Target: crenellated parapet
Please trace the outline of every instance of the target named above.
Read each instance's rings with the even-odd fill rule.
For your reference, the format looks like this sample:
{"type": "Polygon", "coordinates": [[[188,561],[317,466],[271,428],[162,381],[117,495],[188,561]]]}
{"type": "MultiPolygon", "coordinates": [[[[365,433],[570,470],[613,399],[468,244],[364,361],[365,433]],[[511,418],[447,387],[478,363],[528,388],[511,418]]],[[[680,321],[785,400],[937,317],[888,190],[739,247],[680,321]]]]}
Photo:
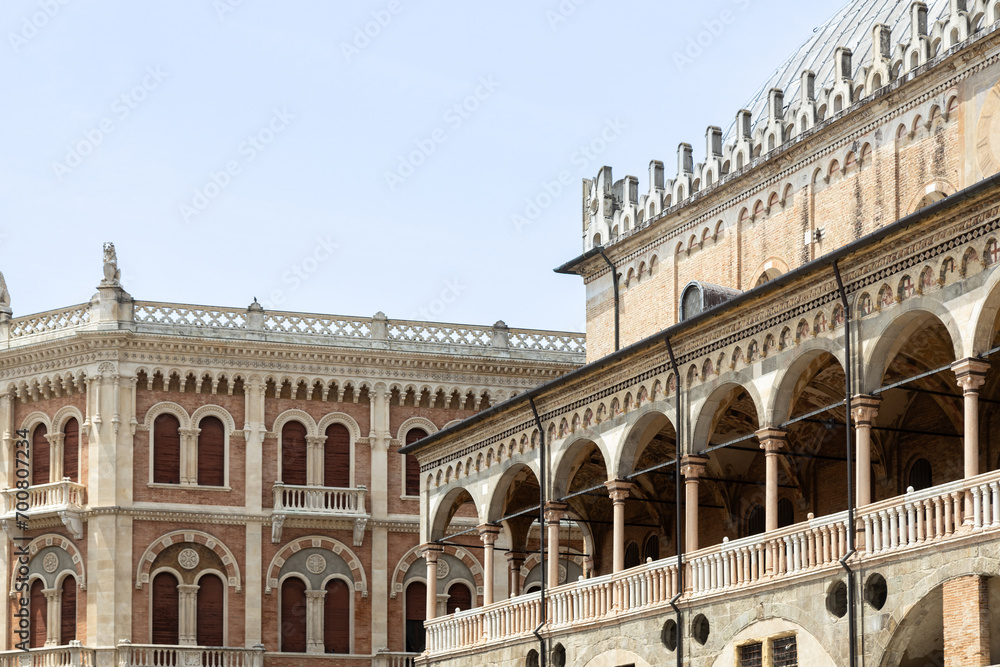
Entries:
{"type": "Polygon", "coordinates": [[[891,87],[916,78],[961,46],[995,31],[1000,20],[1000,3],[983,0],[915,0],[908,5],[889,3],[869,17],[871,28],[857,32],[857,16],[864,1],[852,2],[809,40],[736,116],[728,131],[709,125],[703,161],[697,163],[691,144],[678,145],[676,167],[671,178],[660,160],[650,161],[647,191],[640,195],[638,181],[633,175],[614,181],[610,167],[602,167],[594,179],[585,179],[583,190],[583,221],[584,251],[614,242],[705,191],[751,169],[761,161],[775,157],[791,145],[884,94],[891,87]]]}

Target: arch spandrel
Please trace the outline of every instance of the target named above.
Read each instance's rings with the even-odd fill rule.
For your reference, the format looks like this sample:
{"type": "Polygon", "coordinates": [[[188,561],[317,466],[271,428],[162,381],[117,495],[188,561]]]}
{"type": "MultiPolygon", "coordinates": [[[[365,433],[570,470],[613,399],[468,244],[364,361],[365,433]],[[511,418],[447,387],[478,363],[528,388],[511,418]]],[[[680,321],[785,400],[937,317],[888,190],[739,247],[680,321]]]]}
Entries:
{"type": "Polygon", "coordinates": [[[969,324],[968,330],[969,342],[968,349],[975,355],[982,354],[991,349],[995,334],[998,314],[1000,314],[1000,271],[994,271],[986,280],[982,288],[983,296],[973,301],[968,320],[969,324]]]}
{"type": "Polygon", "coordinates": [[[669,425],[674,431],[675,444],[677,439],[675,417],[673,413],[651,407],[637,412],[618,438],[612,470],[614,479],[623,479],[635,471],[635,465],[644,448],[648,446],[650,440],[669,425]]]}
{"type": "Polygon", "coordinates": [[[605,480],[610,479],[611,472],[608,468],[608,462],[612,460],[612,454],[603,438],[599,434],[589,433],[575,434],[563,442],[553,458],[552,467],[550,498],[560,498],[566,494],[576,469],[575,461],[584,450],[591,446],[596,446],[602,457],[605,464],[605,480]]]}
{"type": "Polygon", "coordinates": [[[795,356],[791,363],[779,367],[773,375],[767,377],[767,382],[763,383],[763,394],[767,407],[762,423],[774,426],[782,424],[792,417],[791,410],[804,376],[809,373],[810,367],[828,355],[844,368],[843,347],[837,341],[827,338],[817,337],[804,342],[795,349],[795,356]]]}
{"type": "Polygon", "coordinates": [[[457,484],[449,488],[446,493],[437,495],[431,500],[428,515],[431,519],[427,527],[428,531],[427,540],[432,541],[440,539],[445,536],[445,531],[459,507],[467,502],[472,502],[476,512],[476,516],[479,523],[483,523],[483,511],[481,505],[477,503],[473,493],[465,487],[457,484]]]}
{"type": "Polygon", "coordinates": [[[764,413],[762,400],[756,384],[752,382],[746,384],[731,382],[727,382],[714,389],[707,398],[692,407],[690,414],[696,414],[691,441],[688,445],[688,450],[692,453],[700,452],[708,447],[720,416],[719,412],[731,394],[735,391],[742,390],[746,392],[756,412],[758,422],[764,413]]]}

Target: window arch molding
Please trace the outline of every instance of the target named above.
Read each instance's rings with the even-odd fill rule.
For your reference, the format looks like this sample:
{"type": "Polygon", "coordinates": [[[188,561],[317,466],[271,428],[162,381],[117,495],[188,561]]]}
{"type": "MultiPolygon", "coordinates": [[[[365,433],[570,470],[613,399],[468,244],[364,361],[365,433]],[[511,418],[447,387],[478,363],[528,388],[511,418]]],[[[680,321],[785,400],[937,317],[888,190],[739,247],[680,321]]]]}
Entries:
{"type": "MultiPolygon", "coordinates": [[[[410,549],[399,561],[394,570],[391,580],[390,598],[395,598],[404,591],[405,587],[414,581],[420,580],[426,583],[426,578],[415,576],[404,582],[404,577],[414,562],[422,558],[422,547],[418,545],[410,549]]],[[[467,550],[451,545],[443,545],[443,552],[455,557],[468,567],[475,579],[473,591],[478,595],[482,595],[483,585],[483,568],[474,555],[467,550]]]]}
{"type": "Polygon", "coordinates": [[[76,419],[81,428],[81,432],[83,432],[84,417],[81,411],[75,406],[62,406],[53,416],[51,420],[52,428],[53,432],[63,433],[67,422],[72,418],[76,419]]]}
{"type": "MultiPolygon", "coordinates": [[[[431,435],[439,430],[437,426],[427,418],[419,417],[410,417],[403,422],[398,429],[395,441],[396,448],[401,447],[405,444],[407,435],[411,430],[420,429],[431,435]]],[[[414,455],[406,455],[401,458],[400,473],[400,491],[401,497],[412,498],[413,496],[407,493],[407,466],[416,459],[408,458],[414,455]]]]}
{"type": "MultiPolygon", "coordinates": [[[[44,534],[33,539],[27,546],[28,551],[33,559],[41,549],[54,546],[66,552],[74,566],[76,579],[80,590],[86,590],[86,579],[84,561],[79,550],[76,545],[64,536],[56,534],[44,534]]],[[[15,592],[17,570],[15,567],[10,576],[10,590],[15,592]]]]}
{"type": "Polygon", "coordinates": [[[280,439],[283,427],[289,422],[294,421],[298,421],[304,425],[309,436],[316,436],[321,434],[318,431],[317,424],[313,417],[303,410],[297,409],[291,409],[281,412],[275,419],[269,431],[268,436],[280,439]]]}
{"type": "MultiPolygon", "coordinates": [[[[245,430],[237,430],[235,420],[229,412],[221,406],[213,404],[208,404],[199,407],[192,413],[190,418],[192,429],[201,430],[201,422],[208,417],[215,417],[223,424],[223,487],[230,488],[230,483],[231,443],[231,436],[245,437],[245,430]]],[[[195,439],[193,450],[188,454],[194,456],[193,468],[197,469],[197,456],[200,434],[195,439]]]]}
{"type": "MultiPolygon", "coordinates": [[[[264,593],[270,595],[274,589],[280,590],[279,574],[281,567],[291,555],[306,548],[317,548],[329,551],[340,557],[349,567],[354,578],[352,585],[354,592],[360,592],[363,599],[368,597],[367,581],[365,571],[358,557],[346,544],[328,536],[313,535],[299,538],[287,544],[276,553],[268,566],[264,593]]],[[[309,583],[307,579],[303,579],[308,589],[309,583]]],[[[280,581],[284,580],[285,576],[281,576],[280,581]]]]}
{"type": "Polygon", "coordinates": [[[157,555],[166,548],[176,543],[193,543],[200,544],[215,552],[226,567],[226,574],[223,580],[238,593],[242,592],[241,579],[238,563],[233,553],[222,541],[208,533],[196,530],[178,530],[162,535],[151,543],[142,554],[136,574],[136,589],[142,589],[143,585],[151,581],[150,570],[157,555]]]}
{"type": "Polygon", "coordinates": [[[40,424],[45,426],[48,432],[50,433],[54,432],[52,421],[47,414],[39,411],[35,411],[26,416],[22,421],[20,430],[26,430],[31,431],[40,424]]]}
{"type": "Polygon", "coordinates": [[[184,408],[178,404],[173,402],[160,402],[150,407],[145,416],[140,430],[148,430],[152,432],[154,420],[162,414],[170,414],[177,418],[182,429],[191,428],[191,420],[190,416],[184,408]]]}

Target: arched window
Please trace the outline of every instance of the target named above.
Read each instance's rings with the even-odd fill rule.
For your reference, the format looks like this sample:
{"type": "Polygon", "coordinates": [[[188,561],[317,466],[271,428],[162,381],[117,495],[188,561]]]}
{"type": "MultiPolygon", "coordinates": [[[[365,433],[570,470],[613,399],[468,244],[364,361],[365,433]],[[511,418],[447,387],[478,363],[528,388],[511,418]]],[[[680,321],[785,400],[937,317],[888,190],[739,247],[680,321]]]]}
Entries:
{"type": "Polygon", "coordinates": [[[287,485],[307,485],[307,468],[306,429],[304,425],[296,421],[290,421],[283,426],[282,433],[282,447],[281,480],[287,485]]]}
{"type": "Polygon", "coordinates": [[[638,544],[634,542],[629,542],[625,550],[624,567],[628,568],[637,567],[640,563],[640,554],[638,544]]]}
{"type": "Polygon", "coordinates": [[[29,648],[40,648],[44,646],[47,636],[47,602],[44,592],[44,585],[41,579],[35,579],[30,586],[29,601],[30,625],[29,648]]]}
{"type": "Polygon", "coordinates": [[[197,453],[197,475],[198,485],[209,486],[225,486],[226,463],[225,458],[225,428],[221,420],[213,416],[202,418],[199,424],[200,432],[198,436],[197,453]]]}
{"type": "Polygon", "coordinates": [[[204,574],[198,581],[196,621],[197,633],[197,645],[202,646],[225,647],[224,628],[224,605],[225,589],[222,580],[214,574],[204,574]]]}
{"type": "Polygon", "coordinates": [[[161,572],[154,577],[151,589],[152,601],[152,621],[151,643],[158,644],[175,645],[179,643],[179,598],[177,580],[173,574],[166,572],[161,572]]]}
{"type": "Polygon", "coordinates": [[[763,533],[765,529],[765,515],[764,508],[758,504],[754,504],[751,508],[747,515],[745,527],[745,535],[750,536],[763,533]]]}
{"type": "Polygon", "coordinates": [[[177,418],[169,414],[161,414],[154,419],[153,442],[153,483],[180,484],[180,449],[179,422],[177,418]]]}
{"type": "Polygon", "coordinates": [[[657,535],[650,535],[644,543],[643,554],[643,560],[645,561],[650,559],[654,561],[659,560],[659,539],[657,535]]]}
{"type": "Polygon", "coordinates": [[[306,652],[306,586],[303,581],[295,577],[289,577],[283,583],[281,589],[280,626],[279,639],[281,652],[293,652],[302,653],[306,652]]]}
{"type": "Polygon", "coordinates": [[[927,459],[921,458],[912,464],[909,472],[908,481],[908,486],[912,487],[916,492],[933,486],[932,479],[932,470],[931,465],[927,459]]]}
{"type": "Polygon", "coordinates": [[[474,605],[470,589],[465,585],[461,583],[456,583],[451,585],[448,591],[447,614],[454,613],[459,610],[470,610],[474,605]]]}
{"type": "Polygon", "coordinates": [[[778,516],[778,527],[781,528],[795,524],[794,513],[794,509],[791,499],[783,498],[779,500],[777,508],[778,516]]]}
{"type": "Polygon", "coordinates": [[[49,443],[46,437],[47,433],[47,428],[42,424],[38,424],[34,430],[31,443],[31,453],[32,485],[46,484],[50,482],[50,456],[49,443]]]}
{"type": "Polygon", "coordinates": [[[63,429],[64,434],[63,451],[63,476],[68,478],[74,482],[79,482],[80,475],[79,468],[79,422],[74,418],[70,418],[66,423],[63,429]]]}
{"type": "Polygon", "coordinates": [[[347,428],[342,424],[331,424],[326,430],[325,454],[324,463],[324,485],[327,487],[348,488],[350,484],[350,434],[347,428]]]}
{"type": "Polygon", "coordinates": [[[71,575],[64,577],[61,587],[61,612],[60,645],[68,645],[70,641],[77,639],[77,586],[75,578],[71,575]]]}
{"type": "Polygon", "coordinates": [[[341,654],[350,654],[350,590],[347,584],[341,579],[333,579],[325,586],[326,594],[324,600],[324,644],[326,653],[341,654]]]}
{"type": "Polygon", "coordinates": [[[406,606],[405,647],[406,652],[423,652],[425,648],[424,622],[426,615],[426,585],[421,582],[412,582],[406,588],[405,602],[406,606]]]}
{"type": "MultiPolygon", "coordinates": [[[[405,494],[411,496],[418,496],[420,491],[420,476],[419,463],[416,457],[412,455],[406,455],[405,460],[405,494]]],[[[405,438],[405,444],[409,445],[427,436],[427,433],[423,429],[415,428],[408,431],[405,438]]]]}

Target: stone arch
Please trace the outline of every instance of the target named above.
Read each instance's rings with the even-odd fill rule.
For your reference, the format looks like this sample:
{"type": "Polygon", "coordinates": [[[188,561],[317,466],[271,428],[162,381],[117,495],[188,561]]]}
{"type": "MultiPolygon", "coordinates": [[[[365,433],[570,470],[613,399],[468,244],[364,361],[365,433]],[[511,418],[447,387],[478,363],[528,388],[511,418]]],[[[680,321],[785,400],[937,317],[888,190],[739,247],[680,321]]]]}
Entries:
{"type": "Polygon", "coordinates": [[[85,420],[81,411],[76,406],[68,405],[59,409],[53,416],[51,420],[52,427],[54,432],[62,433],[66,423],[71,418],[75,418],[81,427],[85,420]]]}
{"type": "Polygon", "coordinates": [[[774,382],[769,384],[770,388],[766,396],[767,408],[761,423],[780,425],[789,419],[795,388],[801,376],[813,361],[824,353],[832,355],[843,369],[844,365],[842,344],[827,337],[817,337],[805,340],[796,348],[797,354],[791,362],[780,369],[774,382]]]}
{"type": "Polygon", "coordinates": [[[144,583],[150,582],[150,568],[159,553],[164,549],[176,543],[194,543],[203,545],[217,554],[225,567],[229,586],[234,588],[237,593],[242,591],[241,580],[238,562],[233,553],[223,542],[207,532],[196,530],[186,529],[173,531],[159,537],[147,547],[139,561],[136,577],[136,589],[141,589],[144,583]]]}
{"type": "Polygon", "coordinates": [[[40,424],[44,425],[48,433],[53,433],[52,422],[48,415],[40,411],[34,411],[26,416],[21,423],[20,430],[26,430],[30,431],[40,424]]]}
{"type": "Polygon", "coordinates": [[[697,410],[697,416],[694,421],[695,427],[692,433],[692,439],[690,445],[690,453],[696,453],[706,447],[714,427],[715,415],[723,400],[735,389],[741,389],[747,393],[754,405],[759,423],[765,414],[763,402],[756,386],[752,383],[726,382],[717,387],[701,404],[697,410]]]}
{"type": "Polygon", "coordinates": [[[171,414],[177,418],[181,428],[190,428],[191,421],[190,417],[185,409],[177,403],[165,401],[157,403],[150,407],[143,420],[143,430],[152,430],[155,418],[162,414],[171,414]]]}
{"type": "Polygon", "coordinates": [[[552,466],[554,474],[552,478],[551,497],[560,498],[568,493],[574,456],[581,450],[592,444],[598,448],[604,460],[606,468],[613,459],[612,454],[607,445],[598,434],[581,434],[561,445],[556,453],[552,466]]]}
{"type": "Polygon", "coordinates": [[[326,549],[343,559],[351,570],[355,592],[360,592],[363,598],[368,598],[367,582],[365,572],[358,557],[348,546],[336,539],[327,536],[311,535],[298,538],[287,544],[275,554],[268,567],[265,590],[265,594],[270,594],[278,585],[278,574],[287,559],[293,554],[307,548],[315,548],[326,549]]]}
{"type": "MultiPolygon", "coordinates": [[[[62,535],[51,533],[38,536],[28,543],[27,548],[32,558],[41,550],[48,547],[56,547],[66,552],[74,566],[74,573],[80,589],[86,591],[86,578],[84,561],[79,550],[71,540],[62,535]]],[[[16,566],[11,572],[10,583],[11,597],[15,595],[16,578],[18,574],[16,566]]]]}
{"type": "Polygon", "coordinates": [[[766,275],[766,280],[769,281],[788,272],[789,268],[786,262],[777,257],[769,257],[757,267],[752,275],[752,280],[748,283],[755,287],[766,275]]]}
{"type": "Polygon", "coordinates": [[[994,336],[994,325],[1000,312],[1000,271],[994,271],[988,276],[982,289],[985,296],[977,299],[969,321],[973,323],[970,333],[971,339],[970,354],[982,354],[989,350],[994,336]]]}
{"type": "MultiPolygon", "coordinates": [[[[775,611],[766,618],[757,618],[757,608],[739,615],[727,626],[712,633],[712,637],[725,638],[726,644],[717,648],[715,660],[711,663],[713,667],[726,667],[737,663],[737,647],[747,641],[758,637],[793,632],[800,643],[798,650],[800,656],[808,656],[809,664],[818,667],[836,667],[836,663],[826,650],[825,646],[809,628],[816,620],[803,618],[804,614],[792,613],[788,605],[775,605],[775,611]]],[[[710,637],[710,643],[717,644],[710,637]]]]}
{"type": "Polygon", "coordinates": [[[964,338],[958,324],[944,305],[925,297],[915,297],[904,302],[897,307],[898,315],[885,324],[878,332],[868,338],[869,344],[865,346],[862,368],[866,371],[861,379],[863,393],[869,393],[878,388],[888,365],[896,356],[911,334],[923,326],[927,318],[935,319],[944,326],[950,336],[955,360],[964,358],[964,338]]]}
{"type": "MultiPolygon", "coordinates": [[[[475,580],[474,584],[478,595],[482,594],[484,583],[484,570],[477,558],[467,549],[454,545],[442,545],[444,553],[451,555],[467,566],[472,573],[475,580]]],[[[390,583],[390,597],[395,598],[405,589],[403,580],[406,573],[414,563],[422,558],[421,550],[423,546],[419,545],[412,548],[400,559],[395,568],[390,583]]]]}
{"type": "Polygon", "coordinates": [[[453,515],[448,514],[451,510],[455,502],[465,495],[471,500],[475,508],[477,516],[482,520],[482,509],[471,491],[462,485],[455,485],[442,496],[430,499],[428,515],[429,519],[428,528],[430,532],[428,539],[432,541],[442,538],[447,527],[453,515]]]}
{"type": "MultiPolygon", "coordinates": [[[[588,660],[583,667],[616,667],[619,665],[632,665],[635,667],[651,667],[657,661],[649,662],[637,654],[631,651],[623,649],[613,649],[602,653],[588,660]]],[[[594,650],[600,650],[596,645],[594,650]]],[[[581,656],[581,660],[585,658],[581,656]]]]}
{"type": "Polygon", "coordinates": [[[929,183],[912,197],[906,209],[906,213],[911,214],[956,192],[956,188],[949,182],[942,180],[934,180],[929,183]]]}
{"type": "Polygon", "coordinates": [[[192,427],[197,428],[200,420],[207,416],[214,416],[220,419],[228,430],[231,435],[237,431],[235,420],[229,411],[221,406],[213,404],[207,404],[199,407],[190,415],[190,423],[192,427]]]}
{"type": "Polygon", "coordinates": [[[488,502],[486,520],[490,522],[496,521],[502,517],[504,497],[514,478],[523,470],[527,469],[534,476],[535,480],[539,480],[539,472],[534,461],[524,461],[515,463],[506,469],[492,486],[488,502]]]}
{"type": "Polygon", "coordinates": [[[615,479],[622,479],[633,472],[633,468],[640,443],[648,432],[657,433],[668,423],[676,429],[673,419],[664,412],[654,408],[649,408],[635,413],[621,440],[616,457],[613,461],[612,472],[615,479]]]}
{"type": "Polygon", "coordinates": [[[311,415],[302,410],[296,409],[290,409],[282,412],[275,418],[270,431],[276,437],[281,437],[281,432],[284,425],[291,421],[299,421],[306,427],[308,435],[317,436],[317,424],[311,415]]]}
{"type": "Polygon", "coordinates": [[[321,436],[325,434],[328,427],[334,424],[341,424],[347,428],[351,436],[352,444],[356,443],[361,437],[361,428],[353,417],[345,413],[339,412],[330,413],[321,418],[317,425],[317,434],[321,436]]]}
{"type": "Polygon", "coordinates": [[[399,442],[405,442],[406,433],[413,428],[421,428],[429,435],[437,432],[438,428],[432,421],[423,417],[412,417],[405,420],[398,429],[396,437],[399,442]]]}

